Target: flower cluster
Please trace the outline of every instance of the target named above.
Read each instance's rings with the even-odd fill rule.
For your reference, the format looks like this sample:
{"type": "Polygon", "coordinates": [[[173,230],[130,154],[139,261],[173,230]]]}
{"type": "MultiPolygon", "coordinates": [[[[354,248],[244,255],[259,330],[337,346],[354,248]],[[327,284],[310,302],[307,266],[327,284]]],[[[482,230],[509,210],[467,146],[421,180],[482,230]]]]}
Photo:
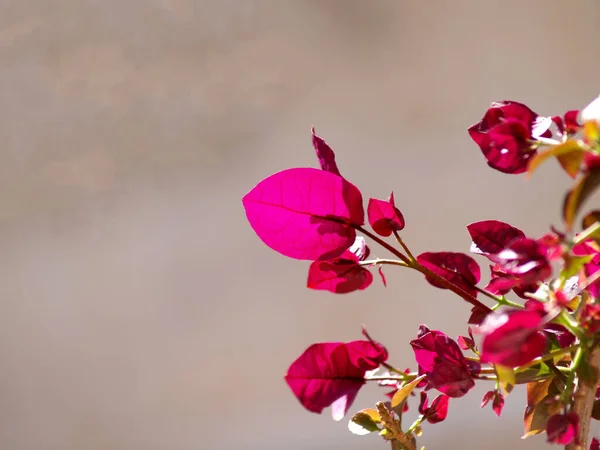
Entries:
{"type": "MultiPolygon", "coordinates": [[[[470,253],[489,262],[489,283],[480,287],[482,269],[474,257],[461,252],[429,251],[414,255],[400,235],[406,224],[392,192],[387,199],[369,198],[365,212],[362,192],[340,173],[332,148],[312,130],[312,142],[321,168],[291,168],[266,177],[242,199],[247,218],[255,233],[270,248],[290,258],[310,261],[306,286],[339,294],[367,289],[373,282],[372,268],[377,270],[385,286],[384,264],[415,270],[436,288],[450,290],[472,306],[467,335],[453,339],[442,332],[420,325],[416,338],[410,342],[415,358],[415,370],[401,370],[388,363],[388,351],[363,329],[364,340],[348,342],[327,342],[310,345],[290,366],[284,380],[305,409],[317,413],[330,406],[334,419],[340,420],[347,414],[363,384],[371,380],[392,391],[387,393],[389,400],[355,413],[348,424],[351,431],[357,434],[376,433],[404,450],[416,450],[416,439],[423,431],[421,425],[441,423],[447,416],[451,399],[465,396],[479,382],[493,383],[481,401],[481,408],[491,403],[493,412],[500,417],[506,397],[518,383],[527,385],[527,405],[524,416],[525,437],[546,432],[548,442],[571,446],[586,446],[590,419],[600,418],[600,210],[582,211],[586,201],[600,184],[600,98],[581,111],[572,110],[558,116],[540,116],[524,104],[513,101],[495,102],[468,132],[490,167],[506,174],[532,174],[543,162],[554,158],[574,183],[562,202],[562,228],[551,227],[547,234],[536,238],[507,223],[497,220],[484,220],[466,225],[472,242],[470,253]],[[401,419],[413,397],[418,398],[418,418],[405,430],[401,419]],[[391,254],[392,258],[368,259],[372,251],[365,238],[391,254]],[[431,390],[438,392],[430,403],[429,394],[431,390]],[[580,228],[575,220],[583,214],[580,228]],[[385,239],[393,236],[394,244],[385,239]]],[[[598,441],[593,439],[589,447],[598,449],[598,441]]]]}

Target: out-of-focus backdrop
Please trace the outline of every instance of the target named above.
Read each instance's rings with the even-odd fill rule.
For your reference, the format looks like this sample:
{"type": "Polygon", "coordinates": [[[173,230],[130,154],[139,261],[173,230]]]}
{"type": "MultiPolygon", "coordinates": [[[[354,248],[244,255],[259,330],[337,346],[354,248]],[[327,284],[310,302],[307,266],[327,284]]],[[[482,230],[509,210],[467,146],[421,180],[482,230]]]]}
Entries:
{"type": "MultiPolygon", "coordinates": [[[[468,251],[467,223],[490,218],[505,220],[536,236],[558,222],[560,197],[570,181],[551,163],[529,180],[492,171],[466,132],[493,100],[513,99],[525,102],[540,114],[555,114],[583,106],[600,93],[600,4],[594,0],[551,1],[253,0],[56,0],[0,1],[0,416],[0,448],[7,450],[318,450],[387,448],[376,436],[353,437],[342,422],[303,411],[281,378],[290,362],[314,341],[359,339],[361,323],[390,349],[393,364],[415,368],[409,344],[421,322],[454,335],[464,332],[469,307],[446,291],[435,290],[413,272],[387,270],[388,289],[376,282],[367,292],[341,296],[305,289],[307,263],[284,258],[262,244],[247,225],[240,198],[262,178],[288,167],[317,165],[309,139],[311,125],[336,149],[340,170],[369,196],[385,198],[392,189],[408,223],[403,236],[416,252],[443,250],[468,251]]],[[[426,428],[422,443],[432,448],[545,449],[544,436],[521,442],[524,392],[518,389],[509,397],[502,419],[478,407],[484,387],[451,404],[447,422],[426,428]]],[[[370,386],[357,399],[354,410],[370,406],[383,392],[370,386]]]]}

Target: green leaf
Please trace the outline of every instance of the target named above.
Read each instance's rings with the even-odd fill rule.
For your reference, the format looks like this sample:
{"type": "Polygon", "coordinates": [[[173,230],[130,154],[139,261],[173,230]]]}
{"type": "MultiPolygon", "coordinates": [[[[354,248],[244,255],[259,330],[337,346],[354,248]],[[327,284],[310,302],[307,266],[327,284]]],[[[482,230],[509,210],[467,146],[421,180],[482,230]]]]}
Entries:
{"type": "Polygon", "coordinates": [[[410,394],[413,390],[420,382],[426,375],[421,375],[405,385],[400,388],[394,395],[391,402],[393,408],[395,408],[407,399],[410,394]]]}
{"type": "Polygon", "coordinates": [[[360,435],[364,435],[381,430],[378,425],[381,421],[380,415],[376,409],[365,409],[358,412],[353,416],[349,422],[348,427],[353,434],[360,435]]]}
{"type": "Polygon", "coordinates": [[[563,218],[568,227],[572,228],[574,220],[582,205],[600,184],[600,169],[596,169],[587,173],[581,178],[576,183],[573,187],[567,194],[564,199],[563,206],[563,218]]]}
{"type": "Polygon", "coordinates": [[[576,166],[575,176],[578,172],[583,158],[583,153],[585,150],[581,141],[572,139],[560,144],[552,147],[547,150],[540,152],[529,161],[527,174],[530,176],[543,162],[552,157],[562,158],[559,161],[567,173],[572,176],[573,168],[576,166]]]}
{"type": "Polygon", "coordinates": [[[506,395],[510,394],[514,387],[516,383],[516,378],[515,374],[514,369],[506,366],[496,365],[495,368],[499,383],[506,395]]]}
{"type": "Polygon", "coordinates": [[[582,269],[583,265],[589,263],[593,259],[595,255],[587,255],[581,256],[569,255],[565,257],[565,266],[560,274],[560,279],[562,283],[574,276],[578,274],[581,269],[582,269]]]}
{"type": "MultiPolygon", "coordinates": [[[[596,223],[600,223],[600,210],[597,209],[592,211],[585,215],[582,221],[582,229],[586,229],[590,227],[596,223]]],[[[595,241],[600,244],[600,230],[588,236],[595,241]]]]}
{"type": "MultiPolygon", "coordinates": [[[[552,372],[546,363],[540,363],[539,364],[526,368],[528,369],[518,371],[515,375],[516,383],[519,384],[525,384],[525,383],[539,380],[541,378],[546,378],[552,372]]],[[[555,337],[550,339],[556,339],[555,337]]]]}

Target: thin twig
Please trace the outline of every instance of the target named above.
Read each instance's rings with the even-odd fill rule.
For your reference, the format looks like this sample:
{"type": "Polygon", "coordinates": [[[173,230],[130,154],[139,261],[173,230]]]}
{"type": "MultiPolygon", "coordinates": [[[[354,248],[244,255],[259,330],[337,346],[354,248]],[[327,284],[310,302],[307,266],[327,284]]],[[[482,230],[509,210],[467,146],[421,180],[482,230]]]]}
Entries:
{"type": "Polygon", "coordinates": [[[415,261],[416,260],[414,256],[410,250],[406,245],[396,230],[393,230],[393,233],[397,241],[402,247],[411,261],[415,261]]]}
{"type": "Polygon", "coordinates": [[[364,228],[360,226],[354,225],[355,229],[361,232],[380,245],[397,257],[406,264],[409,265],[410,261],[408,257],[403,254],[395,248],[386,242],[364,228]]]}
{"type": "Polygon", "coordinates": [[[590,424],[593,406],[598,383],[598,371],[600,371],[600,347],[595,347],[588,355],[588,363],[591,368],[591,372],[595,374],[595,379],[590,380],[579,377],[576,389],[574,395],[575,400],[573,405],[572,412],[576,413],[579,418],[579,435],[577,441],[575,440],[570,444],[565,447],[565,450],[587,450],[588,446],[588,437],[590,428],[590,424]]]}

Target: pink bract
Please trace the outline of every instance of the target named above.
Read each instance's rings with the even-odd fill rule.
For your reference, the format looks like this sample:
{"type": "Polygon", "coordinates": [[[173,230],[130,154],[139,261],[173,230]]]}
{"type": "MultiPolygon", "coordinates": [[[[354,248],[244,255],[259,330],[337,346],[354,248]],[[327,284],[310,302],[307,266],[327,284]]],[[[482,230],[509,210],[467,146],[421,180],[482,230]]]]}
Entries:
{"type": "Polygon", "coordinates": [[[545,322],[543,312],[530,310],[511,310],[506,312],[495,312],[488,315],[478,330],[483,336],[481,347],[481,361],[511,367],[515,367],[525,364],[542,355],[547,347],[547,337],[541,330],[545,322]]]}
{"type": "Polygon", "coordinates": [[[310,265],[307,283],[307,287],[316,290],[326,290],[334,293],[341,294],[365,289],[373,282],[373,276],[369,270],[361,266],[357,257],[349,251],[345,251],[341,257],[332,260],[324,261],[315,261],[310,265]]]}
{"type": "Polygon", "coordinates": [[[389,236],[395,231],[399,231],[403,229],[405,225],[404,217],[400,211],[395,205],[394,196],[392,191],[388,201],[370,198],[368,203],[367,212],[369,223],[375,232],[380,235],[385,237],[389,236]]]}
{"type": "Polygon", "coordinates": [[[547,425],[547,436],[548,442],[564,445],[570,444],[575,439],[579,433],[579,417],[574,413],[570,413],[566,414],[557,414],[549,418],[547,425]]]}
{"type": "Polygon", "coordinates": [[[354,226],[361,226],[364,222],[364,213],[361,194],[358,188],[341,177],[328,172],[312,168],[295,168],[278,172],[263,180],[242,199],[250,224],[261,240],[268,246],[286,256],[297,259],[314,260],[326,260],[338,257],[354,243],[356,235],[354,226]]]}
{"type": "Polygon", "coordinates": [[[478,144],[486,159],[489,166],[504,173],[515,174],[526,172],[529,160],[537,153],[531,147],[529,140],[536,135],[545,134],[552,121],[540,121],[538,115],[525,105],[515,101],[502,101],[493,103],[479,123],[470,127],[468,131],[472,139],[478,144]]]}
{"type": "Polygon", "coordinates": [[[348,343],[317,343],[309,347],[289,368],[285,379],[294,394],[305,408],[312,412],[321,413],[324,408],[331,406],[334,419],[339,420],[346,414],[363,384],[366,371],[377,368],[379,364],[387,359],[387,352],[383,347],[368,341],[355,341],[348,343]]]}
{"type": "MultiPolygon", "coordinates": [[[[600,251],[597,244],[593,240],[588,240],[573,246],[573,253],[576,255],[583,256],[588,255],[593,256],[592,260],[584,265],[584,269],[586,277],[590,277],[600,269],[600,251]]],[[[588,287],[590,293],[595,297],[600,297],[600,279],[597,280],[588,287]]]]}
{"type": "Polygon", "coordinates": [[[470,252],[483,255],[496,254],[500,252],[512,242],[517,239],[526,237],[521,230],[501,221],[493,220],[487,220],[473,223],[466,227],[472,239],[472,243],[470,252]]]}
{"type": "Polygon", "coordinates": [[[481,403],[481,408],[483,408],[492,400],[492,408],[495,414],[500,417],[502,411],[504,406],[504,396],[497,390],[489,391],[485,393],[481,403]]]}
{"type": "MultiPolygon", "coordinates": [[[[450,252],[426,252],[417,256],[417,262],[433,272],[437,275],[453,283],[474,297],[478,296],[475,287],[480,279],[480,269],[476,261],[472,258],[462,253],[450,252]]],[[[427,281],[432,285],[445,290],[447,288],[437,280],[432,277],[426,276],[427,281]]]]}
{"type": "Polygon", "coordinates": [[[432,402],[430,406],[428,406],[428,396],[426,392],[421,392],[420,404],[418,409],[420,414],[422,414],[427,422],[433,424],[441,422],[445,420],[447,416],[450,396],[442,394],[437,396],[432,402]]]}
{"type": "Polygon", "coordinates": [[[463,397],[475,384],[472,376],[480,371],[479,364],[467,361],[457,343],[440,331],[435,330],[431,331],[426,326],[420,325],[418,338],[410,342],[413,349],[420,373],[426,374],[428,386],[436,389],[450,397],[463,397]]]}
{"type": "Polygon", "coordinates": [[[335,154],[331,148],[323,139],[316,135],[314,126],[311,131],[312,135],[312,140],[314,148],[322,170],[341,176],[335,160],[335,154]]]}

